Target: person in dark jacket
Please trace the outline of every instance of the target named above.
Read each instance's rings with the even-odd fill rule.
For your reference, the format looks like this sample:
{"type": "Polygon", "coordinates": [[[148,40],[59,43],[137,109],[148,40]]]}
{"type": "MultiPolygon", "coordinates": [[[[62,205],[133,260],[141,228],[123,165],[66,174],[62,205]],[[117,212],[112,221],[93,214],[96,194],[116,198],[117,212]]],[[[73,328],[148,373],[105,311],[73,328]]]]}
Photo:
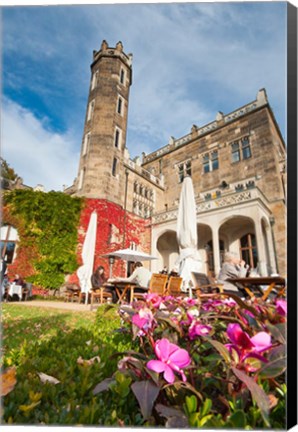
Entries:
{"type": "Polygon", "coordinates": [[[95,290],[100,289],[98,288],[104,287],[106,291],[111,293],[112,295],[112,299],[113,303],[117,303],[117,297],[115,289],[114,290],[112,286],[103,286],[105,285],[108,279],[105,274],[105,270],[103,266],[99,266],[92,275],[91,277],[91,281],[92,289],[95,290]]]}

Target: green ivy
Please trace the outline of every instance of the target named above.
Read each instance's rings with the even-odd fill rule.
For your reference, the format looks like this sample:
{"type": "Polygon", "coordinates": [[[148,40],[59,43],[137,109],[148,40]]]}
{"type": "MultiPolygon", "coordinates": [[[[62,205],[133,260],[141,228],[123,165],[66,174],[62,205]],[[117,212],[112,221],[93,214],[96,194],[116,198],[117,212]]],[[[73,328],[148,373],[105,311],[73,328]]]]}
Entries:
{"type": "Polygon", "coordinates": [[[39,286],[46,288],[58,288],[64,281],[64,275],[75,271],[78,266],[76,252],[78,236],[78,227],[83,203],[83,199],[76,197],[71,197],[61,192],[52,191],[48,193],[30,190],[15,190],[5,194],[4,204],[9,206],[9,211],[13,216],[17,216],[22,219],[25,228],[22,230],[19,247],[36,247],[39,256],[31,263],[34,268],[34,275],[30,276],[30,281],[39,286]]]}

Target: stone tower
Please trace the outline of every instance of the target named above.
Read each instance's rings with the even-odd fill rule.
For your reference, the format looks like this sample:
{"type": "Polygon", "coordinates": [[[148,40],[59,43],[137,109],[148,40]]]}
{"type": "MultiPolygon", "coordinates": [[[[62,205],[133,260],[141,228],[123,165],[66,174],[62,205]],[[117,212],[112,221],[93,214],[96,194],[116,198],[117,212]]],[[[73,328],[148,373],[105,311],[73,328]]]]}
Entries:
{"type": "Polygon", "coordinates": [[[106,199],[123,206],[125,192],[125,170],[123,166],[123,162],[126,146],[126,139],[129,93],[130,86],[132,81],[132,54],[126,55],[123,51],[123,46],[121,42],[117,43],[115,48],[109,47],[108,43],[104,40],[99,51],[93,51],[93,61],[91,65],[91,79],[82,142],[78,174],[74,187],[75,195],[90,198],[106,199]]]}

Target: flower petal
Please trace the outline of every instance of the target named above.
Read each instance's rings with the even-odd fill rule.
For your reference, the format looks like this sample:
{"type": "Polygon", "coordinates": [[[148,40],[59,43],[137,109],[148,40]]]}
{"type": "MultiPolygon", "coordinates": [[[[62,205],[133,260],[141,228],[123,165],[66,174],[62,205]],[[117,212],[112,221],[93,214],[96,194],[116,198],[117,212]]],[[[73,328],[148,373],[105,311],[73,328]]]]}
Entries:
{"type": "Polygon", "coordinates": [[[157,360],[151,360],[146,364],[147,368],[154,371],[158,373],[163,372],[164,372],[167,366],[166,364],[161,361],[157,360]]]}
{"type": "Polygon", "coordinates": [[[170,355],[169,360],[173,363],[180,368],[183,368],[189,365],[191,361],[189,354],[185,349],[178,349],[170,355]]]}
{"type": "Polygon", "coordinates": [[[165,365],[164,378],[168,383],[173,383],[175,380],[175,376],[172,370],[169,366],[165,365]]]}
{"type": "Polygon", "coordinates": [[[251,341],[255,347],[255,350],[261,352],[259,351],[263,351],[267,349],[271,346],[271,337],[268,333],[264,332],[260,332],[251,338],[251,341]]]}

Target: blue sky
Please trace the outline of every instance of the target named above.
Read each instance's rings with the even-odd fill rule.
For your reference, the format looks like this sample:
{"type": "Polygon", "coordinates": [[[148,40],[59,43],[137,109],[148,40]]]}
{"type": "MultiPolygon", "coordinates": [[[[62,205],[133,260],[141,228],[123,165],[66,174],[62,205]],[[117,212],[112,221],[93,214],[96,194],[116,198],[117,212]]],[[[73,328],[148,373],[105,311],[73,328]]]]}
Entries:
{"type": "Polygon", "coordinates": [[[189,133],[193,124],[202,126],[214,120],[218,111],[228,113],[254,100],[259,89],[264,87],[284,138],[286,125],[286,2],[273,2],[177,3],[35,6],[2,7],[2,155],[29,186],[43,184],[47,190],[62,190],[63,185],[71,185],[77,174],[90,77],[90,68],[93,50],[99,50],[103,38],[113,47],[121,39],[126,53],[133,53],[133,82],[130,93],[127,145],[132,158],[144,152],[149,153],[167,144],[171,135],[177,138],[189,133]]]}

